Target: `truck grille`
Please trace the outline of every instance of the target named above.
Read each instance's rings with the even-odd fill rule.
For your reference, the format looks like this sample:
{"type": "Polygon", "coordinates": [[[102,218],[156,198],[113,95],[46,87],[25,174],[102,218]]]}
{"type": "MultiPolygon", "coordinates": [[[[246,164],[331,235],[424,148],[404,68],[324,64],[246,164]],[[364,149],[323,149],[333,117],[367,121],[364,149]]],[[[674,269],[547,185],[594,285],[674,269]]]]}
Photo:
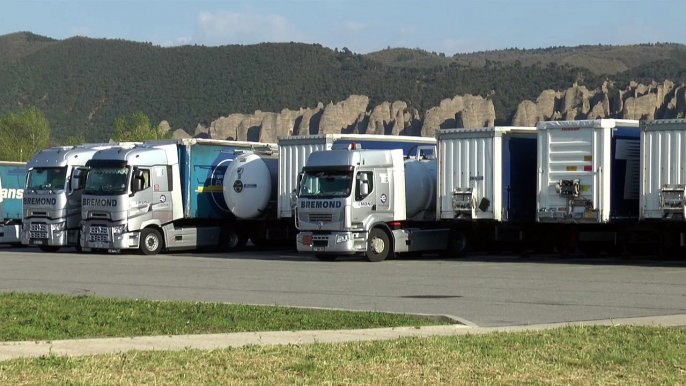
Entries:
{"type": "Polygon", "coordinates": [[[110,241],[109,235],[95,234],[90,234],[89,241],[92,242],[98,242],[109,243],[110,241]]]}
{"type": "Polygon", "coordinates": [[[47,232],[47,224],[41,223],[32,223],[30,226],[30,231],[33,232],[47,232]]]}
{"type": "Polygon", "coordinates": [[[48,233],[46,232],[40,232],[33,231],[29,232],[29,238],[32,239],[48,239],[48,233]]]}
{"type": "Polygon", "coordinates": [[[310,213],[308,217],[309,222],[319,222],[317,221],[326,222],[331,222],[333,217],[331,213],[310,213]]]}
{"type": "Polygon", "coordinates": [[[90,226],[90,234],[93,235],[107,235],[109,234],[107,226],[103,226],[93,225],[94,226],[90,226]]]}

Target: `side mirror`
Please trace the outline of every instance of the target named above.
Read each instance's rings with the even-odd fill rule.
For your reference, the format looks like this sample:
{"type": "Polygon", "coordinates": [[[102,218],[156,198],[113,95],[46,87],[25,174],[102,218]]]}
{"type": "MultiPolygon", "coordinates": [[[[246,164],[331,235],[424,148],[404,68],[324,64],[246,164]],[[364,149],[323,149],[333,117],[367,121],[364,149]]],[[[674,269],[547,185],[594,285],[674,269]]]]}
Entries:
{"type": "Polygon", "coordinates": [[[364,182],[368,182],[368,175],[367,173],[363,173],[361,174],[360,175],[360,181],[364,182]]]}
{"type": "MultiPolygon", "coordinates": [[[[367,182],[366,181],[362,181],[360,184],[360,194],[362,197],[366,197],[369,193],[369,186],[367,182]]],[[[365,176],[364,174],[363,176],[365,176]]]]}

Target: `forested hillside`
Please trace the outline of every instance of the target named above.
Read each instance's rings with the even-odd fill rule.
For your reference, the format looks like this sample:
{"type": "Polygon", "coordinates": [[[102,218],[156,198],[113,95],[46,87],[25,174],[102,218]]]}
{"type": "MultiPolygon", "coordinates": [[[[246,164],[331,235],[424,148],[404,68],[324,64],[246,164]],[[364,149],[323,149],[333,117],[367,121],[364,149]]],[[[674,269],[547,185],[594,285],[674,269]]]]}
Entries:
{"type": "MultiPolygon", "coordinates": [[[[239,112],[252,113],[256,110],[275,111],[313,107],[319,102],[341,101],[353,94],[368,95],[372,106],[385,101],[401,100],[421,112],[439,104],[442,99],[465,94],[480,95],[494,101],[497,124],[508,124],[520,101],[536,99],[545,89],[564,89],[576,82],[596,89],[607,79],[614,81],[615,87],[624,87],[632,80],[643,82],[670,80],[677,82],[686,82],[686,57],[682,46],[668,44],[671,54],[656,55],[651,62],[644,57],[629,64],[632,68],[611,75],[594,72],[589,69],[553,61],[528,63],[525,58],[530,52],[522,51],[522,60],[485,60],[482,66],[468,66],[456,61],[447,64],[424,67],[383,64],[375,55],[362,56],[345,49],[336,51],[317,45],[290,43],[214,47],[190,46],[165,48],[131,41],[78,38],[55,40],[27,33],[0,36],[0,113],[34,105],[46,114],[54,138],[82,135],[88,140],[105,140],[112,135],[114,118],[141,110],[155,122],[167,120],[173,129],[182,129],[192,133],[198,123],[206,125],[219,117],[239,112]]],[[[577,47],[574,55],[583,58],[586,48],[577,47]]]]}

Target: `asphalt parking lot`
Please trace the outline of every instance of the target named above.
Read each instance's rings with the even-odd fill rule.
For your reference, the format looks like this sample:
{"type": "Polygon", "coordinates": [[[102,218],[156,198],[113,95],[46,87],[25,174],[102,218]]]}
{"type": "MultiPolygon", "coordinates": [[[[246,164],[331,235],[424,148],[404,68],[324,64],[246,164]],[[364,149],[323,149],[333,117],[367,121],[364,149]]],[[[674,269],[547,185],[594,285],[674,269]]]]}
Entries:
{"type": "Polygon", "coordinates": [[[621,260],[612,258],[584,258],[560,259],[554,256],[535,256],[531,257],[475,255],[465,259],[422,258],[389,260],[379,263],[369,263],[359,258],[343,258],[333,262],[321,262],[293,251],[255,250],[231,254],[199,254],[191,253],[150,256],[107,254],[76,254],[67,249],[60,253],[48,254],[31,248],[19,249],[1,248],[0,253],[0,291],[25,291],[135,298],[206,301],[279,305],[452,315],[477,326],[501,326],[679,314],[686,314],[686,261],[621,260]]]}

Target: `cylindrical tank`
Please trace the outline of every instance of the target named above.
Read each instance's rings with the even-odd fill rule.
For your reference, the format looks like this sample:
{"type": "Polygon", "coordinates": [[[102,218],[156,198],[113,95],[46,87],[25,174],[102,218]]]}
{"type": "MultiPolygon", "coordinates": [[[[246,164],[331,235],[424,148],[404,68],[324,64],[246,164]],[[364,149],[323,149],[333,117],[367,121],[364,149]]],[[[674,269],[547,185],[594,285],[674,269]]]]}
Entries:
{"type": "Polygon", "coordinates": [[[405,161],[405,188],[406,210],[406,217],[409,219],[424,210],[432,211],[435,209],[437,164],[435,159],[431,160],[409,160],[405,161]]]}
{"type": "MultiPolygon", "coordinates": [[[[227,168],[223,180],[223,194],[228,208],[238,219],[251,219],[265,216],[268,204],[276,201],[278,178],[278,158],[254,153],[248,153],[236,157],[227,168]]],[[[276,210],[273,204],[272,209],[276,210]]]]}

